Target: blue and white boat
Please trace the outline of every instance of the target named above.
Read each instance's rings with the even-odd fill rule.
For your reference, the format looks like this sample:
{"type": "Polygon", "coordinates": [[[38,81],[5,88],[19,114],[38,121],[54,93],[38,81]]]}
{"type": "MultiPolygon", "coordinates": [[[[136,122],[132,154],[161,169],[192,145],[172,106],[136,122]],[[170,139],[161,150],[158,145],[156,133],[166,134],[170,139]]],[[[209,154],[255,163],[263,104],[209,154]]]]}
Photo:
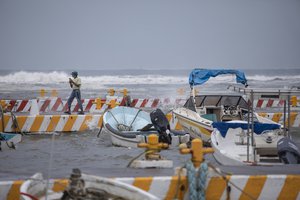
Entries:
{"type": "MultiPolygon", "coordinates": [[[[213,129],[211,136],[211,144],[214,150],[214,154],[213,154],[217,161],[223,165],[243,165],[247,164],[254,165],[267,165],[290,164],[300,164],[300,149],[295,141],[293,141],[289,134],[290,128],[289,126],[290,122],[290,109],[288,108],[288,113],[284,113],[284,117],[288,121],[282,125],[257,115],[250,104],[246,114],[243,116],[243,120],[233,120],[225,122],[213,122],[212,125],[213,129]]],[[[265,90],[250,88],[245,88],[233,87],[234,91],[238,91],[250,97],[250,102],[253,102],[255,97],[268,96],[277,99],[288,101],[295,91],[280,89],[269,89],[265,90]]]]}
{"type": "Polygon", "coordinates": [[[110,134],[113,145],[127,147],[137,147],[137,144],[143,142],[147,142],[149,134],[156,134],[159,136],[160,142],[168,143],[173,146],[177,146],[182,143],[187,143],[190,139],[190,135],[180,131],[176,131],[170,130],[169,122],[160,109],[156,110],[151,113],[146,112],[136,108],[128,107],[118,106],[106,112],[103,117],[103,125],[107,132],[110,134]]]}
{"type": "Polygon", "coordinates": [[[232,74],[236,76],[236,82],[247,86],[247,80],[244,73],[240,71],[236,70],[231,70],[223,69],[219,70],[215,69],[194,69],[189,76],[189,82],[191,89],[191,95],[183,107],[177,108],[172,111],[178,121],[186,132],[190,134],[192,138],[201,138],[205,143],[210,141],[211,132],[213,131],[212,123],[218,121],[218,122],[225,121],[238,120],[242,120],[243,116],[246,112],[247,108],[247,103],[241,95],[237,94],[219,94],[221,93],[213,94],[207,94],[195,95],[195,86],[204,84],[209,78],[214,77],[225,74],[232,74]]]}

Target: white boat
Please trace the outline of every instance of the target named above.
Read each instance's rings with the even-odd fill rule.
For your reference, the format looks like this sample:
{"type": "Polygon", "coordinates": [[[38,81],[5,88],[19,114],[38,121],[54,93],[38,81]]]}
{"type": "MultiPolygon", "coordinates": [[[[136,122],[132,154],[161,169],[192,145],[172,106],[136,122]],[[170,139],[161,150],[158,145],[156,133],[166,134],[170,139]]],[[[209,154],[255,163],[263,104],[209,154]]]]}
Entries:
{"type": "Polygon", "coordinates": [[[188,99],[183,107],[174,109],[173,113],[175,117],[186,132],[190,134],[192,138],[201,138],[205,142],[210,142],[211,132],[213,131],[212,122],[218,122],[236,120],[244,120],[244,116],[247,115],[248,104],[242,96],[238,94],[230,94],[222,95],[218,94],[200,95],[195,96],[194,86],[203,84],[211,77],[215,77],[219,75],[226,74],[235,74],[238,83],[241,83],[247,86],[247,81],[245,77],[244,73],[236,70],[216,70],[198,69],[194,69],[191,73],[189,79],[189,83],[192,89],[192,96],[188,99]]]}
{"type": "Polygon", "coordinates": [[[131,185],[112,179],[105,178],[91,175],[83,174],[78,169],[74,169],[66,189],[63,191],[52,190],[53,186],[53,183],[49,183],[48,181],[43,179],[42,174],[38,173],[33,176],[28,180],[23,183],[20,188],[20,192],[21,200],[28,200],[37,199],[41,200],[45,199],[54,200],[59,199],[63,200],[80,199],[95,199],[93,200],[102,199],[119,199],[138,200],[142,199],[149,200],[157,200],[157,197],[145,191],[131,185]]]}
{"type": "Polygon", "coordinates": [[[0,150],[3,151],[1,150],[11,149],[15,149],[16,144],[20,142],[21,142],[22,138],[22,135],[20,134],[14,133],[16,134],[10,133],[4,133],[0,132],[0,150]]]}
{"type": "Polygon", "coordinates": [[[137,144],[143,142],[147,142],[149,134],[158,134],[160,142],[168,143],[173,146],[177,146],[182,143],[187,143],[190,139],[190,135],[180,131],[174,131],[170,130],[169,122],[161,110],[158,109],[149,113],[136,108],[128,107],[118,106],[106,112],[103,117],[103,125],[111,137],[112,143],[113,145],[127,147],[137,147],[137,144]]]}
{"type": "MultiPolygon", "coordinates": [[[[248,123],[244,121],[231,121],[229,122],[225,122],[213,123],[213,126],[216,127],[213,131],[211,137],[211,144],[214,150],[214,157],[220,164],[225,165],[235,165],[258,164],[272,164],[281,163],[278,155],[277,144],[280,139],[284,138],[283,133],[279,125],[274,123],[271,124],[255,123],[254,131],[253,144],[251,138],[247,136],[248,123]]],[[[249,128],[252,126],[250,124],[249,128]]]]}
{"type": "MultiPolygon", "coordinates": [[[[244,120],[247,115],[247,103],[242,96],[238,95],[197,95],[197,96],[189,98],[183,107],[179,108],[173,110],[173,113],[185,131],[189,133],[192,138],[201,138],[204,142],[208,142],[210,140],[211,132],[213,131],[212,122],[221,122],[235,120],[244,120]]],[[[260,119],[265,120],[260,117],[260,119]]]]}
{"type": "MultiPolygon", "coordinates": [[[[287,120],[288,127],[286,129],[286,124],[282,125],[276,123],[268,119],[258,116],[253,110],[253,104],[249,106],[249,111],[245,117],[244,121],[239,121],[235,120],[227,122],[214,122],[212,125],[214,129],[211,136],[211,144],[214,150],[214,154],[213,154],[217,161],[223,165],[243,165],[247,164],[262,165],[291,164],[300,164],[300,150],[296,143],[289,137],[289,129],[290,119],[289,108],[287,116],[284,116],[287,120]]],[[[246,95],[250,95],[251,97],[250,101],[253,102],[254,97],[268,96],[274,98],[281,99],[289,102],[292,91],[286,91],[278,89],[272,90],[261,90],[254,89],[233,87],[234,91],[239,91],[246,95]]]]}

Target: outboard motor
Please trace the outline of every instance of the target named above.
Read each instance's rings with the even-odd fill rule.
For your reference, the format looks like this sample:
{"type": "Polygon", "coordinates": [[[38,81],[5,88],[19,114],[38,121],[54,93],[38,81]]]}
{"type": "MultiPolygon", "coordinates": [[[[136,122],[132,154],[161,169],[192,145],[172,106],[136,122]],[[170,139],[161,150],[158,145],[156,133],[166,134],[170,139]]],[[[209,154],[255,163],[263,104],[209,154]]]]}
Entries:
{"type": "Polygon", "coordinates": [[[279,157],[281,161],[285,164],[300,164],[300,151],[298,147],[295,142],[294,142],[289,138],[285,137],[285,138],[280,139],[277,144],[277,148],[279,157]]]}
{"type": "Polygon", "coordinates": [[[150,114],[151,121],[154,126],[154,128],[158,131],[159,135],[159,142],[168,143],[166,144],[171,144],[171,140],[172,140],[170,133],[170,127],[169,122],[165,115],[160,109],[153,110],[150,114]]]}

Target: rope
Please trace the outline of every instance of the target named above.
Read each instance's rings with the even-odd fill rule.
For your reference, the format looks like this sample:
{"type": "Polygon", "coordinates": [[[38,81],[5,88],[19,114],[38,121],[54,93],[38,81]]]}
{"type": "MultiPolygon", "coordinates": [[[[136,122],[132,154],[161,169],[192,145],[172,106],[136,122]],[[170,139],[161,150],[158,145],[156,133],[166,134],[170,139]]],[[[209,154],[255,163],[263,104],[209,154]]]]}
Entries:
{"type": "Polygon", "coordinates": [[[33,200],[40,200],[38,198],[34,196],[27,193],[20,192],[20,195],[26,196],[32,199],[33,200]]]}
{"type": "Polygon", "coordinates": [[[132,159],[128,164],[127,167],[130,167],[133,162],[134,161],[140,157],[145,154],[154,153],[158,151],[152,150],[148,150],[146,151],[145,151],[141,153],[137,156],[132,159]]]}
{"type": "Polygon", "coordinates": [[[101,126],[97,135],[97,137],[99,137],[101,133],[104,126],[103,117],[105,113],[105,111],[106,113],[109,108],[108,106],[104,111],[101,117],[102,117],[102,122],[101,126]]]}
{"type": "Polygon", "coordinates": [[[189,194],[189,199],[192,200],[197,200],[196,181],[196,172],[192,162],[190,161],[189,160],[186,164],[187,174],[188,178],[189,194]]]}
{"type": "Polygon", "coordinates": [[[19,124],[18,123],[17,119],[13,112],[11,111],[12,122],[14,127],[15,132],[17,128],[18,129],[20,134],[23,135],[24,135],[24,134],[20,128],[19,124]]]}
{"type": "Polygon", "coordinates": [[[203,162],[200,167],[200,172],[198,169],[198,186],[199,190],[198,192],[199,196],[198,196],[200,200],[205,200],[205,192],[207,177],[208,167],[207,163],[203,162]]]}
{"type": "Polygon", "coordinates": [[[205,192],[207,177],[208,168],[207,163],[204,162],[201,164],[199,169],[195,169],[193,163],[190,161],[189,160],[186,164],[188,180],[189,190],[189,199],[192,200],[204,200],[205,198],[205,192]]]}

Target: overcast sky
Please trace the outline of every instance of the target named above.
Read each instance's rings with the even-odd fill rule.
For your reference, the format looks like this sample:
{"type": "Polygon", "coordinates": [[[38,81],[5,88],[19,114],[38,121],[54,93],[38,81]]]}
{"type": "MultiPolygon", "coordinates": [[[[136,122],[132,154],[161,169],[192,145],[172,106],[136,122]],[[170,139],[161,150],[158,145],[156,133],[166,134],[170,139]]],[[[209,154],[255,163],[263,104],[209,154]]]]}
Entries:
{"type": "Polygon", "coordinates": [[[205,67],[256,68],[300,68],[300,0],[294,0],[181,0],[109,0],[105,1],[99,0],[0,0],[0,69],[96,69],[129,68],[182,68],[205,67]]]}

